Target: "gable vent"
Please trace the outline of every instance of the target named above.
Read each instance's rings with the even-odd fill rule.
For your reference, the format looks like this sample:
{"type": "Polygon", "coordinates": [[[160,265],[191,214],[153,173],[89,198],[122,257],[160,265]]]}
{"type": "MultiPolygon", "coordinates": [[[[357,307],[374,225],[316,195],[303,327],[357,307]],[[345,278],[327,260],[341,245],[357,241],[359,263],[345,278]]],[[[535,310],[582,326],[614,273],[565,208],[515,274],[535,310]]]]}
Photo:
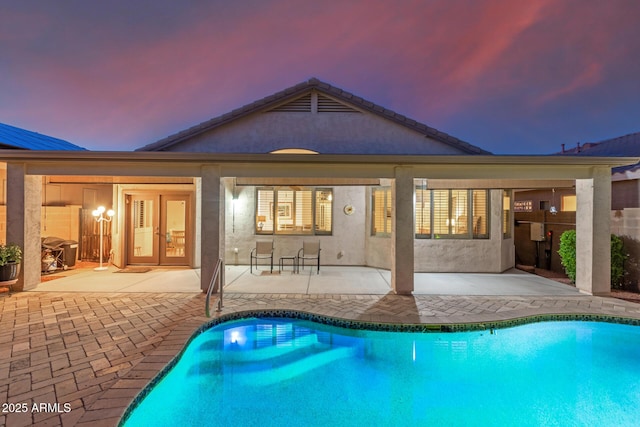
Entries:
{"type": "Polygon", "coordinates": [[[309,94],[279,106],[268,111],[275,112],[311,112],[311,106],[312,98],[310,92],[309,94]]]}
{"type": "Polygon", "coordinates": [[[358,113],[359,111],[347,105],[341,103],[331,98],[318,94],[318,99],[317,112],[328,112],[351,113],[358,113]]]}

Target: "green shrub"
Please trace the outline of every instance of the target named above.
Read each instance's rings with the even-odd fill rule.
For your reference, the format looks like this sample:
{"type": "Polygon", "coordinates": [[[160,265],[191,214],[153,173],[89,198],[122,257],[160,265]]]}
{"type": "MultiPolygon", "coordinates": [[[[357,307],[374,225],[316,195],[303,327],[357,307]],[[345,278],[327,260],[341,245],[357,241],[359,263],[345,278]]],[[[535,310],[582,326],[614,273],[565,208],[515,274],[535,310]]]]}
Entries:
{"type": "Polygon", "coordinates": [[[560,237],[560,245],[558,253],[559,253],[561,259],[561,263],[565,270],[565,272],[571,281],[575,283],[576,277],[576,230],[566,230],[560,237]]]}
{"type": "Polygon", "coordinates": [[[624,254],[623,241],[620,237],[612,234],[611,237],[611,284],[613,288],[621,289],[623,285],[624,269],[624,263],[628,255],[624,254]]]}
{"type": "MultiPolygon", "coordinates": [[[[562,233],[560,240],[560,247],[558,252],[560,256],[562,264],[568,277],[575,283],[576,277],[576,230],[569,230],[562,233]]],[[[615,288],[621,288],[624,274],[624,262],[627,256],[624,252],[623,241],[620,237],[612,234],[611,237],[611,285],[615,288]]]]}

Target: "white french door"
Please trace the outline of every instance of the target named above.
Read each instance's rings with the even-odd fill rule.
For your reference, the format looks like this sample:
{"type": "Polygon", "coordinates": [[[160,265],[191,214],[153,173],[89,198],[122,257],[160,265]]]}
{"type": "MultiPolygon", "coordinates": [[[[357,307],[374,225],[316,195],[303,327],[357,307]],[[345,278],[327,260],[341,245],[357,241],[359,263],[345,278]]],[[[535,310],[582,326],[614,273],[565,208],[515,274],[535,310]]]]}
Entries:
{"type": "Polygon", "coordinates": [[[189,265],[191,234],[189,216],[190,218],[190,194],[149,192],[147,193],[134,193],[126,194],[126,202],[128,207],[127,226],[127,250],[128,264],[161,265],[189,265]]]}

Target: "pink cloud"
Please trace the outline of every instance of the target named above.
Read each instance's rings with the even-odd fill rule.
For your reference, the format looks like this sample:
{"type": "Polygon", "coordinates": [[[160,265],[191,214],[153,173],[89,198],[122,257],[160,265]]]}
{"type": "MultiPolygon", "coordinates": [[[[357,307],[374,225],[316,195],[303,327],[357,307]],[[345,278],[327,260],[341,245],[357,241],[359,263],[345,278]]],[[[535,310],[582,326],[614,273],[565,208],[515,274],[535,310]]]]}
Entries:
{"type": "Polygon", "coordinates": [[[583,89],[595,86],[602,80],[602,65],[597,63],[592,63],[583,69],[581,73],[575,76],[569,81],[560,83],[565,83],[560,87],[551,89],[551,90],[542,94],[531,102],[535,107],[539,107],[549,102],[551,102],[563,96],[569,95],[583,89]]]}
{"type": "Polygon", "coordinates": [[[451,86],[461,85],[470,85],[483,75],[493,72],[499,59],[513,46],[520,34],[539,21],[541,17],[541,11],[548,5],[549,1],[524,2],[523,3],[511,2],[491,2],[482,7],[467,28],[460,29],[460,34],[454,41],[452,52],[445,64],[450,67],[443,76],[444,80],[451,86]]]}

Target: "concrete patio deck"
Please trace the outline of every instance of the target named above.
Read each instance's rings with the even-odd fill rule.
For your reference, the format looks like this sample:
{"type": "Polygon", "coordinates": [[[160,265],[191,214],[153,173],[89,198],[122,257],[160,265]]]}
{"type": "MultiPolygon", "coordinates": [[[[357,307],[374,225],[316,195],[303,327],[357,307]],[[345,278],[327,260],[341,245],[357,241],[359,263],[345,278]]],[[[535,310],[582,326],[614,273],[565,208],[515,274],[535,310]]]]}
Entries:
{"type": "MultiPolygon", "coordinates": [[[[273,274],[263,266],[251,273],[248,266],[231,266],[225,268],[225,291],[231,293],[254,294],[302,294],[385,295],[391,292],[391,276],[388,270],[366,267],[345,267],[323,266],[319,275],[316,270],[308,267],[294,275],[290,268],[279,272],[276,266],[273,274]]],[[[40,292],[117,292],[121,293],[156,292],[200,293],[200,269],[152,269],[144,273],[123,273],[113,266],[106,271],[96,271],[89,269],[63,273],[68,276],[40,283],[33,291],[40,292]]],[[[574,295],[580,292],[574,287],[515,269],[500,274],[468,273],[416,273],[414,295],[574,295]]]]}
{"type": "MultiPolygon", "coordinates": [[[[65,283],[70,278],[51,280],[35,291],[17,293],[0,299],[0,400],[9,404],[26,405],[27,412],[10,411],[0,414],[0,424],[15,427],[31,425],[46,426],[112,426],[117,424],[127,406],[140,391],[181,349],[194,330],[208,320],[204,315],[204,295],[198,291],[198,276],[179,270],[157,273],[105,274],[99,281],[94,274],[65,283]],[[196,291],[142,292],[134,289],[175,289],[179,286],[196,286],[196,291]],[[33,403],[61,404],[44,411],[33,411],[33,403]],[[49,289],[59,280],[58,286],[68,286],[64,292],[49,289]],[[108,290],[108,280],[116,281],[114,291],[108,290]]],[[[445,284],[451,293],[399,296],[389,293],[388,279],[383,271],[345,271],[323,267],[319,276],[314,273],[252,276],[241,267],[229,266],[227,270],[227,284],[223,311],[215,316],[250,310],[278,309],[297,310],[353,320],[380,322],[441,324],[448,323],[483,322],[543,314],[586,314],[607,315],[640,319],[640,305],[612,298],[597,297],[581,294],[570,286],[552,284],[521,272],[510,272],[506,275],[433,275],[425,292],[440,292],[445,284]],[[352,275],[363,282],[374,281],[378,293],[361,294],[357,288],[345,289],[344,281],[352,275]],[[277,292],[255,292],[244,279],[259,287],[276,279],[283,279],[277,292]],[[475,286],[482,282],[498,294],[474,295],[470,293],[490,291],[475,286]],[[328,290],[341,289],[341,293],[316,292],[322,282],[328,290]],[[530,294],[499,294],[516,290],[530,294]],[[471,294],[458,295],[464,288],[471,294]],[[294,288],[305,292],[291,293],[294,288]]],[[[416,276],[416,290],[420,287],[421,276],[416,276]]]]}

